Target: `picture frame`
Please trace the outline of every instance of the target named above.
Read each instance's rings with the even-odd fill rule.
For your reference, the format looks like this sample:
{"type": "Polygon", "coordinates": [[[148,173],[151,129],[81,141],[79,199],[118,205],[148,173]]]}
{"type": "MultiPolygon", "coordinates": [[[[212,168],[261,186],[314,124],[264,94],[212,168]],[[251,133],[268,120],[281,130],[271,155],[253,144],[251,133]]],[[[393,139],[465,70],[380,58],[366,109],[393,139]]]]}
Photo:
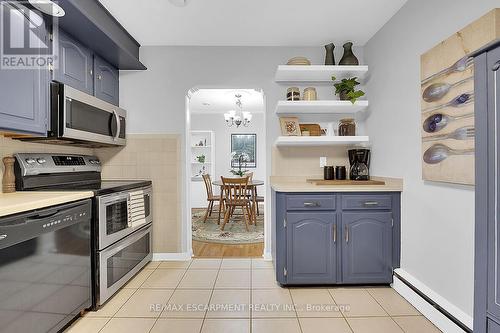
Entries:
{"type": "MultiPolygon", "coordinates": [[[[231,153],[238,155],[244,153],[248,155],[248,161],[243,163],[242,167],[249,168],[257,168],[257,134],[236,134],[232,133],[231,136],[231,153]]],[[[231,159],[231,168],[236,168],[240,167],[238,159],[231,159]]]]}
{"type": "Polygon", "coordinates": [[[299,121],[300,120],[296,117],[280,117],[280,121],[281,131],[283,136],[301,136],[301,131],[299,121]]]}

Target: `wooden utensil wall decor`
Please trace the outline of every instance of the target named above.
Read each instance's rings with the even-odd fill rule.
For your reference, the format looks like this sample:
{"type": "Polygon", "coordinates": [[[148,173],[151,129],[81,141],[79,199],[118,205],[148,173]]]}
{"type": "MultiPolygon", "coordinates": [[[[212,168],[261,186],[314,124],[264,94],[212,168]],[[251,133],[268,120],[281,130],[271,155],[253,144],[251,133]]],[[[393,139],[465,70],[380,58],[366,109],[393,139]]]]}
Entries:
{"type": "Polygon", "coordinates": [[[474,67],[473,60],[469,55],[499,37],[497,33],[500,29],[500,10],[496,9],[483,16],[425,53],[421,57],[421,119],[420,124],[422,136],[422,176],[424,180],[462,184],[474,185],[474,137],[475,133],[474,122],[474,67]]]}

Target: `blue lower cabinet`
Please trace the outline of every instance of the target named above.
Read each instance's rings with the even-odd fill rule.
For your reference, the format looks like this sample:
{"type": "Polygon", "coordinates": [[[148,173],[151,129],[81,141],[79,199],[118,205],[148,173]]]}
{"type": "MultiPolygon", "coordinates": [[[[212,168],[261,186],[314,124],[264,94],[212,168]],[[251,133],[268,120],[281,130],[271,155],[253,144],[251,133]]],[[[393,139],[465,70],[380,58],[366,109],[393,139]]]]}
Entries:
{"type": "Polygon", "coordinates": [[[494,321],[490,319],[488,319],[487,324],[487,332],[490,333],[500,333],[500,325],[494,321]]]}
{"type": "Polygon", "coordinates": [[[342,214],[342,230],[343,234],[342,241],[342,279],[344,283],[360,284],[365,283],[392,283],[392,212],[351,212],[342,214]]]}
{"type": "Polygon", "coordinates": [[[276,278],[281,285],[374,284],[387,284],[392,282],[394,268],[399,267],[400,249],[400,193],[389,193],[382,195],[375,195],[368,193],[345,194],[339,193],[275,193],[276,210],[274,236],[276,244],[273,252],[276,262],[276,278]],[[375,209],[373,205],[341,204],[347,202],[359,202],[376,202],[380,203],[375,209]],[[303,202],[318,202],[322,205],[307,206],[305,212],[303,202]]]}
{"type": "Polygon", "coordinates": [[[287,262],[287,281],[292,284],[313,283],[330,283],[335,280],[336,276],[336,254],[337,256],[335,234],[336,230],[336,215],[329,213],[314,212],[308,213],[297,213],[293,212],[286,214],[287,262]]]}

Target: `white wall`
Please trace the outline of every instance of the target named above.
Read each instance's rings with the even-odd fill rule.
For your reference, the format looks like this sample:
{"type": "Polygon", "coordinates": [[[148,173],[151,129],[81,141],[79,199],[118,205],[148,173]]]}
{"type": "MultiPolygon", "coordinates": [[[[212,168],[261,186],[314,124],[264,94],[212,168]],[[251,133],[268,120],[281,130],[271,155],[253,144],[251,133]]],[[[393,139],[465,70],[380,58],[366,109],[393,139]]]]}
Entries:
{"type": "MultiPolygon", "coordinates": [[[[141,48],[141,60],[149,69],[145,71],[120,71],[120,105],[128,111],[128,133],[174,133],[185,134],[186,95],[192,87],[218,88],[247,88],[262,89],[266,98],[266,169],[268,177],[271,172],[271,153],[274,140],[280,135],[279,119],[273,115],[276,102],[285,98],[287,86],[278,84],[273,80],[278,65],[285,64],[287,60],[295,56],[306,56],[315,64],[324,64],[324,47],[320,45],[316,48],[284,47],[218,47],[154,46],[141,48]]],[[[324,86],[317,90],[321,99],[333,98],[332,87],[324,86]]],[[[363,63],[363,49],[355,47],[354,51],[361,63],[363,63]]],[[[341,58],[342,47],[336,47],[336,60],[341,58]]],[[[185,227],[188,212],[184,212],[180,223],[185,227]]],[[[189,244],[183,242],[181,251],[187,251],[189,244]]],[[[267,205],[265,215],[270,216],[270,205],[267,205]]],[[[185,158],[183,154],[181,168],[185,163],[185,158]]],[[[270,195],[270,190],[267,186],[266,195],[270,195]]],[[[270,244],[266,243],[265,248],[270,250],[270,244]]],[[[185,141],[181,146],[185,150],[185,141]]],[[[318,174],[322,170],[318,166],[318,174]]]]}
{"type": "Polygon", "coordinates": [[[265,123],[264,114],[254,113],[250,127],[244,127],[236,128],[236,126],[228,127],[224,119],[223,114],[203,114],[197,113],[191,115],[191,130],[210,130],[215,132],[215,175],[211,175],[218,178],[222,176],[228,177],[233,175],[229,171],[231,168],[231,134],[257,134],[257,154],[256,158],[257,168],[247,168],[249,171],[254,173],[254,179],[265,180],[266,176],[266,144],[264,140],[265,132],[265,123]]]}
{"type": "Polygon", "coordinates": [[[422,181],[421,173],[420,88],[420,55],[496,6],[500,5],[499,1],[489,0],[476,1],[468,0],[411,0],[366,44],[365,59],[370,67],[371,77],[367,87],[370,97],[371,116],[366,125],[373,141],[372,174],[404,177],[405,186],[402,199],[402,268],[469,316],[473,315],[474,188],[470,187],[422,181]]]}

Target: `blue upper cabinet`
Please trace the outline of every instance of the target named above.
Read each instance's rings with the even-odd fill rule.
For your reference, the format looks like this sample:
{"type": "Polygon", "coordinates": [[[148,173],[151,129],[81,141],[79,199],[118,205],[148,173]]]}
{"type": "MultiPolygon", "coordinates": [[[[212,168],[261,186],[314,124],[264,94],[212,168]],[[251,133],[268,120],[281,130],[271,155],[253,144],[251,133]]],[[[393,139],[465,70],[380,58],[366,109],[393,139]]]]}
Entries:
{"type": "Polygon", "coordinates": [[[115,105],[119,106],[119,74],[118,70],[98,56],[95,56],[94,59],[94,88],[96,97],[115,105]]]}
{"type": "Polygon", "coordinates": [[[316,212],[306,212],[302,213],[292,212],[286,214],[287,228],[287,280],[289,284],[318,283],[333,283],[336,278],[336,216],[330,213],[316,212]]]}
{"type": "Polygon", "coordinates": [[[58,62],[54,70],[54,80],[61,82],[93,96],[94,91],[93,74],[93,55],[92,51],[61,30],[55,32],[58,36],[58,62]]]}
{"type": "Polygon", "coordinates": [[[392,283],[392,212],[352,212],[342,214],[342,226],[343,240],[342,262],[343,282],[356,284],[367,283],[392,283]]]}
{"type": "MultiPolygon", "coordinates": [[[[48,66],[43,68],[23,69],[19,68],[7,69],[0,69],[0,131],[3,131],[47,136],[47,120],[49,109],[49,92],[50,72],[48,66]]],[[[22,15],[18,16],[11,16],[13,39],[23,40],[23,35],[24,27],[30,24],[25,22],[26,18],[22,15]]],[[[29,32],[34,34],[46,45],[50,44],[48,30],[44,23],[29,32]]]]}

